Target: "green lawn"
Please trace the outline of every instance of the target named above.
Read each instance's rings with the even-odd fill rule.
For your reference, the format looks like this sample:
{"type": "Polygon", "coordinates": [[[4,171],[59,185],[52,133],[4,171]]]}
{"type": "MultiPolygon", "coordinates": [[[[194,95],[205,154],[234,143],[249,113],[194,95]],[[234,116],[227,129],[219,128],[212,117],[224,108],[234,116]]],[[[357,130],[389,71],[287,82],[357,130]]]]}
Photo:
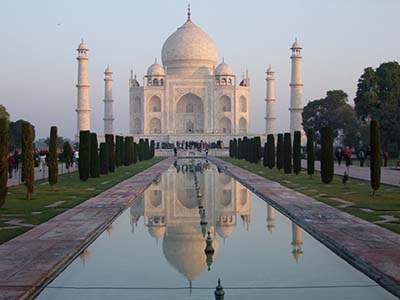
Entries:
{"type": "MultiPolygon", "coordinates": [[[[304,170],[299,175],[291,174],[284,174],[283,170],[279,171],[275,168],[271,170],[262,166],[249,163],[247,161],[228,158],[223,159],[242,168],[257,174],[270,180],[278,182],[287,187],[302,193],[327,204],[338,208],[353,215],[372,222],[382,220],[381,215],[390,215],[400,218],[400,188],[384,185],[382,185],[373,199],[369,182],[350,178],[346,185],[342,184],[342,176],[335,176],[331,184],[322,184],[320,177],[320,173],[317,171],[311,179],[304,170]],[[337,199],[348,201],[353,203],[354,205],[345,208],[337,207],[343,205],[337,199]]],[[[398,233],[400,233],[400,222],[396,221],[379,225],[398,233]]]]}
{"type": "Polygon", "coordinates": [[[108,189],[120,182],[146,169],[163,159],[157,157],[147,161],[140,162],[134,165],[121,167],[117,168],[115,172],[104,175],[98,178],[91,178],[85,182],[79,180],[78,172],[75,172],[59,176],[59,181],[56,187],[56,191],[52,192],[47,180],[39,180],[35,182],[35,190],[32,199],[29,201],[25,199],[26,193],[25,186],[21,185],[10,187],[5,205],[0,210],[0,244],[30,229],[29,227],[19,227],[15,229],[6,229],[3,227],[13,227],[5,222],[12,220],[18,220],[23,223],[36,225],[44,222],[59,214],[108,189]],[[45,207],[59,201],[65,201],[61,204],[53,208],[45,207]]]}

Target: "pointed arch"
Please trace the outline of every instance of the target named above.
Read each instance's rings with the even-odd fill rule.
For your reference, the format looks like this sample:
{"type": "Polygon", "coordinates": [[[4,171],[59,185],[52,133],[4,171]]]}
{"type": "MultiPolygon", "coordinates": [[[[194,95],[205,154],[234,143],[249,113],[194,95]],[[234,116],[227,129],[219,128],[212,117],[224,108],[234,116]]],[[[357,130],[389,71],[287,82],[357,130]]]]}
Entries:
{"type": "Polygon", "coordinates": [[[159,118],[152,118],[150,121],[150,132],[153,133],[161,133],[161,122],[159,118]]]}
{"type": "Polygon", "coordinates": [[[219,109],[217,109],[221,112],[231,112],[231,98],[226,95],[224,95],[219,98],[219,109]]]}
{"type": "Polygon", "coordinates": [[[239,102],[240,112],[247,112],[247,99],[243,96],[241,96],[239,102]]]}
{"type": "Polygon", "coordinates": [[[157,96],[153,96],[150,98],[149,105],[149,112],[161,112],[161,99],[157,96]]]}
{"type": "Polygon", "coordinates": [[[246,119],[242,117],[241,119],[240,117],[239,124],[239,132],[242,133],[247,133],[247,121],[246,119]]]}

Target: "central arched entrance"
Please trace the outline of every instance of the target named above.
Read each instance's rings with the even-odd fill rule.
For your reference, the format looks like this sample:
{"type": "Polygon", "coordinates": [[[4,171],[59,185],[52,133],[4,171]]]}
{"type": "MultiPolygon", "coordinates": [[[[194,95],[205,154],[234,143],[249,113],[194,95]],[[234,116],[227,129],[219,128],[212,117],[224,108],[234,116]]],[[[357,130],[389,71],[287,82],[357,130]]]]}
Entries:
{"type": "Polygon", "coordinates": [[[183,133],[187,134],[196,133],[204,133],[204,107],[202,99],[198,96],[191,93],[188,93],[180,98],[176,106],[176,133],[183,133]]]}

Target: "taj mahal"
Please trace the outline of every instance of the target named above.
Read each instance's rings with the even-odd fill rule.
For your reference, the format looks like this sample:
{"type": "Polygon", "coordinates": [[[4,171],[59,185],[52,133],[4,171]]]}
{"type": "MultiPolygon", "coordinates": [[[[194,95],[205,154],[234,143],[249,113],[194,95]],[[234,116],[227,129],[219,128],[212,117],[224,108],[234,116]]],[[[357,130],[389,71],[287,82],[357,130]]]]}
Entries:
{"type": "MultiPolygon", "coordinates": [[[[250,78],[247,69],[239,79],[229,64],[222,59],[218,64],[218,49],[211,37],[192,21],[189,6],[186,21],[173,33],[165,41],[161,51],[161,64],[156,60],[149,67],[145,76],[140,82],[132,70],[129,80],[129,134],[137,138],[148,138],[158,142],[197,141],[215,142],[219,140],[226,143],[233,138],[254,135],[249,132],[250,124],[250,78]]],[[[302,101],[301,46],[296,39],[291,48],[292,73],[290,85],[291,92],[290,103],[290,133],[298,130],[302,131],[302,101]]],[[[90,130],[89,84],[87,67],[88,59],[86,44],[82,41],[78,48],[78,69],[77,134],[81,130],[90,130]]],[[[271,66],[266,71],[266,92],[265,131],[263,136],[276,133],[275,96],[275,81],[274,72],[271,66]]],[[[112,73],[111,67],[107,66],[105,72],[104,119],[104,134],[114,134],[113,122],[112,73]]]]}

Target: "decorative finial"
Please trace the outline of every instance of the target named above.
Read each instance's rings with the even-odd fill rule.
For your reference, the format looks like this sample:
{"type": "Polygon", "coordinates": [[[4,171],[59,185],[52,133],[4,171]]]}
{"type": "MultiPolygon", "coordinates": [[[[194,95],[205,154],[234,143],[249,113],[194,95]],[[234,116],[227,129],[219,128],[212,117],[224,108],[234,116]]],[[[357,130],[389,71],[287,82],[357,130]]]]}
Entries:
{"type": "Polygon", "coordinates": [[[130,78],[133,79],[133,69],[131,69],[130,72],[130,78]]]}
{"type": "Polygon", "coordinates": [[[191,20],[191,17],[190,4],[188,4],[187,13],[187,19],[190,20],[191,20]]]}
{"type": "Polygon", "coordinates": [[[224,63],[224,57],[222,57],[222,63],[224,63]]]}
{"type": "Polygon", "coordinates": [[[155,57],[155,59],[154,63],[157,64],[157,57],[155,57]]]}
{"type": "Polygon", "coordinates": [[[84,41],[82,37],[81,39],[81,43],[84,43],[84,41]]]}

